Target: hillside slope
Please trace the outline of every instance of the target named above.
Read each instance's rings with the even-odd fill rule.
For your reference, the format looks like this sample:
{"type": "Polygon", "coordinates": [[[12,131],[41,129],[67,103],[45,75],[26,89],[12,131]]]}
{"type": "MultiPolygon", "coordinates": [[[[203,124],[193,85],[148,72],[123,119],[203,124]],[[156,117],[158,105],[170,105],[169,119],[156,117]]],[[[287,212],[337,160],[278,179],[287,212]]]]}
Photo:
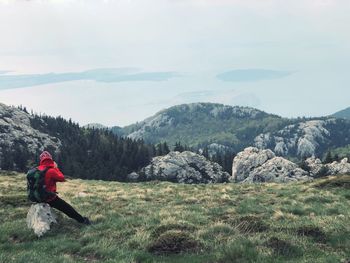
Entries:
{"type": "Polygon", "coordinates": [[[175,106],[164,110],[141,122],[119,129],[118,133],[133,139],[142,139],[150,143],[155,143],[166,141],[171,147],[178,141],[195,149],[208,147],[210,152],[214,147],[214,154],[220,148],[229,150],[236,153],[249,146],[274,150],[278,155],[293,158],[301,159],[312,156],[323,158],[327,150],[347,146],[350,142],[350,120],[331,117],[289,119],[266,113],[257,109],[246,107],[230,106],[212,103],[193,103],[175,106]]]}
{"type": "Polygon", "coordinates": [[[350,107],[348,108],[347,108],[338,112],[334,113],[332,116],[339,118],[341,118],[350,119],[350,107]]]}
{"type": "Polygon", "coordinates": [[[25,219],[29,206],[25,198],[25,175],[4,173],[0,177],[0,262],[167,262],[302,262],[346,262],[350,257],[350,228],[348,223],[350,219],[350,176],[342,176],[326,178],[306,183],[251,185],[223,184],[217,185],[187,185],[155,182],[138,184],[126,184],[114,182],[71,180],[57,186],[61,196],[94,222],[93,226],[82,226],[58,212],[59,222],[47,235],[39,239],[26,227],[25,219]]]}
{"type": "Polygon", "coordinates": [[[289,125],[280,130],[263,134],[261,134],[255,138],[255,146],[266,149],[267,148],[271,149],[279,155],[284,156],[289,156],[302,158],[306,158],[312,156],[316,156],[322,158],[329,149],[332,149],[347,146],[350,142],[350,121],[344,119],[328,118],[321,118],[317,119],[309,119],[301,120],[291,125],[289,125]]]}
{"type": "Polygon", "coordinates": [[[175,106],[164,110],[141,122],[124,128],[124,134],[133,139],[142,139],[150,143],[157,143],[165,140],[169,145],[174,145],[178,141],[191,147],[206,146],[213,143],[229,146],[234,150],[238,151],[252,144],[257,135],[282,128],[291,122],[290,120],[284,119],[278,116],[266,113],[257,109],[246,107],[230,106],[212,103],[194,103],[175,106]]]}

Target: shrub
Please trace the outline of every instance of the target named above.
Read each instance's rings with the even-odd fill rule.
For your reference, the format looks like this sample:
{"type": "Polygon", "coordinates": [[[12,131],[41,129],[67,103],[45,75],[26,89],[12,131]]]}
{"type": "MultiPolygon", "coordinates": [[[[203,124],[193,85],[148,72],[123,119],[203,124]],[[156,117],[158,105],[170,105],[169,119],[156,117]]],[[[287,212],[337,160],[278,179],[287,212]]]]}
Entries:
{"type": "Polygon", "coordinates": [[[245,233],[250,233],[263,232],[269,229],[268,225],[259,217],[254,215],[245,215],[247,216],[242,216],[234,219],[232,223],[233,223],[240,232],[245,233]]]}

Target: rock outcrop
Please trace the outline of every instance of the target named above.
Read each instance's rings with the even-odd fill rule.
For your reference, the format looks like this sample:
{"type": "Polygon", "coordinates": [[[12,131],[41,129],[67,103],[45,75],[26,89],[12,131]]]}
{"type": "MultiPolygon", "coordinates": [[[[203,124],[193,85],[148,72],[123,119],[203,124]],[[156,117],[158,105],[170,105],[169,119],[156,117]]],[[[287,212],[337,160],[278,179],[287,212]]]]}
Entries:
{"type": "Polygon", "coordinates": [[[310,172],[310,175],[314,177],[319,177],[331,175],[348,174],[350,174],[350,163],[348,162],[348,158],[344,158],[339,162],[335,162],[327,164],[323,164],[320,159],[319,159],[312,157],[313,158],[308,158],[305,162],[305,163],[307,167],[310,172]]]}
{"type": "Polygon", "coordinates": [[[248,147],[234,158],[232,170],[232,174],[230,181],[247,183],[264,182],[276,182],[283,183],[293,181],[311,179],[306,171],[298,167],[298,165],[281,157],[277,157],[270,149],[263,150],[253,147],[248,147]]]}
{"type": "Polygon", "coordinates": [[[35,234],[39,237],[43,236],[46,232],[50,230],[50,227],[52,223],[57,223],[56,218],[56,216],[48,204],[44,203],[39,203],[37,204],[33,204],[30,208],[28,212],[26,222],[27,220],[27,225],[29,229],[33,229],[35,234]]]}
{"type": "Polygon", "coordinates": [[[218,183],[225,182],[229,179],[229,174],[223,171],[222,167],[219,164],[209,161],[204,157],[189,151],[182,152],[171,152],[164,156],[154,157],[151,162],[152,163],[141,170],[138,178],[135,173],[129,174],[129,179],[135,181],[139,180],[141,176],[145,180],[158,180],[192,184],[195,183],[218,183]]]}
{"type": "Polygon", "coordinates": [[[31,115],[21,110],[14,107],[10,107],[0,103],[0,155],[3,151],[4,148],[9,149],[13,148],[16,144],[17,147],[23,147],[30,153],[34,154],[45,149],[51,149],[55,151],[58,151],[61,145],[60,139],[50,136],[35,129],[31,125],[31,115]]]}
{"type": "Polygon", "coordinates": [[[289,155],[303,157],[301,158],[315,156],[321,145],[329,143],[331,138],[330,137],[331,133],[327,126],[334,124],[337,120],[333,119],[328,119],[326,120],[312,120],[290,125],[276,132],[272,133],[261,134],[255,138],[254,145],[260,149],[264,149],[268,148],[273,150],[277,154],[281,156],[285,156],[289,155]]]}

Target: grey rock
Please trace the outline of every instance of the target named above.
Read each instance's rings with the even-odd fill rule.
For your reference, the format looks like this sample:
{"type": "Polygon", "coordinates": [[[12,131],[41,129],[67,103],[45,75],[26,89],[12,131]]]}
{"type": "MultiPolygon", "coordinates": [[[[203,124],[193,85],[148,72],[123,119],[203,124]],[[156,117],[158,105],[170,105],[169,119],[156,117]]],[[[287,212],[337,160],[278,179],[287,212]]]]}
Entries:
{"type": "Polygon", "coordinates": [[[275,182],[282,183],[300,180],[307,180],[312,179],[306,171],[298,167],[298,165],[288,160],[281,157],[276,157],[274,153],[269,149],[263,150],[253,147],[248,147],[237,155],[233,160],[232,175],[229,181],[246,183],[265,182],[275,182]]]}
{"type": "Polygon", "coordinates": [[[39,237],[43,236],[45,233],[49,231],[52,223],[57,223],[55,214],[47,203],[38,203],[36,204],[32,204],[27,214],[26,222],[29,229],[33,229],[34,233],[39,237]]]}
{"type": "Polygon", "coordinates": [[[269,160],[265,163],[259,167],[253,170],[247,178],[243,181],[244,183],[267,182],[286,183],[286,182],[302,180],[307,180],[311,179],[308,174],[309,173],[298,167],[298,165],[292,162],[281,157],[276,157],[269,160]]]}
{"type": "Polygon", "coordinates": [[[334,123],[335,119],[331,118],[326,120],[313,120],[307,121],[292,125],[289,125],[282,129],[272,134],[271,133],[261,134],[256,137],[254,141],[254,145],[260,149],[264,149],[269,148],[274,150],[276,154],[282,156],[286,156],[291,153],[295,153],[298,157],[311,157],[315,155],[321,143],[325,143],[330,141],[330,132],[327,128],[327,125],[334,123]]]}
{"type": "Polygon", "coordinates": [[[189,151],[182,152],[171,152],[164,156],[154,157],[151,162],[151,164],[142,169],[140,173],[144,176],[146,180],[161,180],[182,183],[218,183],[225,182],[229,179],[229,174],[223,171],[222,167],[219,164],[209,161],[204,157],[189,151]]]}
{"type": "Polygon", "coordinates": [[[232,176],[230,180],[239,182],[245,180],[250,174],[253,170],[259,167],[265,163],[269,160],[275,157],[275,155],[270,149],[264,150],[260,150],[254,147],[248,147],[243,151],[237,154],[237,155],[234,159],[232,169],[232,176]]]}
{"type": "Polygon", "coordinates": [[[346,174],[350,174],[350,163],[348,163],[348,158],[344,158],[339,162],[335,162],[326,165],[328,169],[328,174],[331,175],[346,174]]]}
{"type": "Polygon", "coordinates": [[[55,137],[50,136],[35,129],[31,126],[31,122],[32,116],[25,112],[14,107],[10,107],[0,103],[0,155],[3,148],[11,148],[15,142],[20,143],[24,147],[31,153],[35,154],[37,151],[41,151],[45,149],[54,149],[54,151],[59,152],[59,148],[61,147],[61,143],[59,139],[55,137]]]}
{"type": "Polygon", "coordinates": [[[312,157],[313,158],[309,158],[305,161],[310,171],[311,176],[316,177],[333,175],[346,174],[350,174],[350,163],[348,163],[348,158],[344,158],[339,162],[335,162],[328,164],[323,164],[319,159],[312,157]]]}
{"type": "Polygon", "coordinates": [[[137,182],[138,181],[140,177],[138,173],[134,172],[133,172],[127,175],[127,181],[133,182],[137,182]]]}

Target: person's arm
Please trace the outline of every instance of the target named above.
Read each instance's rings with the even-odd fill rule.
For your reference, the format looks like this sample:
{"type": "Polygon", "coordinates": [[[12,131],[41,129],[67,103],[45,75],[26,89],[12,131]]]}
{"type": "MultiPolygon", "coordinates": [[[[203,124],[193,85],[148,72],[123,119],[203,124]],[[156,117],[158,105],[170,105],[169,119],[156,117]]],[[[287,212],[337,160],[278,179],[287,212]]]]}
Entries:
{"type": "Polygon", "coordinates": [[[62,172],[56,167],[54,168],[52,168],[50,172],[51,172],[51,178],[56,181],[59,182],[64,182],[65,180],[65,178],[62,172]]]}

